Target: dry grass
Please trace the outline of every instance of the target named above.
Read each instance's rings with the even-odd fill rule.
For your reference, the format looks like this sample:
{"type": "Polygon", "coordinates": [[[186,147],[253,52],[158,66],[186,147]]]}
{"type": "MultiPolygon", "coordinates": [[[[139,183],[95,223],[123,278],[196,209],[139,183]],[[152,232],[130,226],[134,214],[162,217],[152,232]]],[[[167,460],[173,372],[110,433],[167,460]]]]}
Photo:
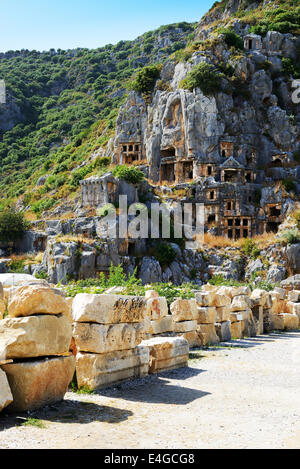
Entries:
{"type": "MultiPolygon", "coordinates": [[[[215,236],[211,234],[206,233],[204,237],[204,243],[205,247],[212,248],[225,248],[230,247],[238,249],[242,249],[245,243],[244,237],[238,240],[233,240],[228,238],[224,236],[215,236]]],[[[257,245],[260,249],[266,248],[279,241],[274,233],[265,233],[265,234],[254,236],[252,239],[257,245]]]]}
{"type": "Polygon", "coordinates": [[[62,236],[57,236],[56,239],[57,242],[67,243],[71,243],[73,242],[77,244],[83,244],[81,243],[92,245],[94,245],[94,239],[87,237],[86,237],[83,235],[66,235],[62,236]]]}

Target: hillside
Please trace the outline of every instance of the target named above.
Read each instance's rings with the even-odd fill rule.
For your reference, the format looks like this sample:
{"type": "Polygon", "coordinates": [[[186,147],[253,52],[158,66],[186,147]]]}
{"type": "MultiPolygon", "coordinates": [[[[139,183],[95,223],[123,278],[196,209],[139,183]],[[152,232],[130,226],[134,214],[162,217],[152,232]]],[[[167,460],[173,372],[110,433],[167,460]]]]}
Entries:
{"type": "Polygon", "coordinates": [[[7,89],[7,104],[0,107],[0,168],[2,207],[16,201],[16,197],[23,196],[24,207],[29,206],[39,215],[44,208],[49,208],[58,200],[76,189],[80,178],[93,171],[95,167],[89,167],[71,176],[71,172],[87,160],[90,155],[105,145],[113,132],[118,109],[127,92],[125,85],[127,80],[140,68],[151,63],[161,62],[173,52],[184,47],[191,38],[196,25],[181,23],[162,27],[155,31],[149,32],[133,41],[122,41],[115,46],[110,45],[94,50],[81,49],[65,51],[61,50],[44,52],[30,51],[11,51],[0,55],[0,77],[5,80],[7,89]],[[47,184],[42,191],[32,192],[37,181],[43,174],[48,174],[47,184]]]}

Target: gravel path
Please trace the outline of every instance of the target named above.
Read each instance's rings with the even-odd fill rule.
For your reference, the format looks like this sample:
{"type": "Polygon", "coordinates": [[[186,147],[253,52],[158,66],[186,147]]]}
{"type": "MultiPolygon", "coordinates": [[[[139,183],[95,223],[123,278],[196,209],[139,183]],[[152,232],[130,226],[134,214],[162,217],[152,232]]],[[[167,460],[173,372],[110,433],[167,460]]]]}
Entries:
{"type": "Polygon", "coordinates": [[[300,448],[300,331],[264,336],[238,341],[219,348],[191,352],[190,367],[135,381],[92,395],[80,395],[68,393],[64,402],[35,413],[31,417],[42,420],[45,428],[20,425],[26,416],[10,417],[0,414],[0,448],[102,448],[106,449],[121,448],[171,448],[300,448]]]}

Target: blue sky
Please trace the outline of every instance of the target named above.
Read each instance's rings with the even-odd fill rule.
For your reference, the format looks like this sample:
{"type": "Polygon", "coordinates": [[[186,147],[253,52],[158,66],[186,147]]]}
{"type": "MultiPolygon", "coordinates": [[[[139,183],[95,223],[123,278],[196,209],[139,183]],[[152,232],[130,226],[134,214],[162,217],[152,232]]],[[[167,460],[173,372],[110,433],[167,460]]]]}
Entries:
{"type": "Polygon", "coordinates": [[[3,1],[1,6],[0,51],[26,49],[47,50],[51,48],[69,49],[79,47],[95,48],[110,43],[114,44],[121,40],[128,40],[133,39],[145,32],[156,28],[162,25],[183,21],[199,21],[203,15],[213,4],[215,0],[152,0],[148,1],[136,0],[8,0],[3,1]]]}

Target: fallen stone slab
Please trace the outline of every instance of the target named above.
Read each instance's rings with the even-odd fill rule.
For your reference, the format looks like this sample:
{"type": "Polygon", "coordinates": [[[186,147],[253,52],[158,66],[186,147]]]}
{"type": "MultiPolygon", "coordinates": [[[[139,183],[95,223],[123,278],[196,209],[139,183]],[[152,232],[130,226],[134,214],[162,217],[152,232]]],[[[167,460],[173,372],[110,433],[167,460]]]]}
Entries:
{"type": "Polygon", "coordinates": [[[231,335],[232,339],[242,339],[243,336],[242,331],[242,323],[240,322],[233,322],[235,323],[231,323],[230,327],[231,335]]]}
{"type": "Polygon", "coordinates": [[[250,296],[251,292],[251,289],[248,287],[231,287],[223,286],[219,288],[218,288],[217,292],[219,295],[223,295],[228,297],[232,299],[237,296],[244,295],[250,296]]]}
{"type": "Polygon", "coordinates": [[[294,290],[289,292],[288,293],[288,301],[295,303],[300,303],[300,291],[298,290],[294,290]]]}
{"type": "Polygon", "coordinates": [[[232,338],[231,333],[231,322],[229,321],[225,321],[227,322],[217,323],[215,324],[216,332],[220,340],[220,342],[226,342],[231,341],[232,338]]]}
{"type": "Polygon", "coordinates": [[[3,371],[6,373],[13,397],[13,402],[6,410],[10,412],[25,412],[35,410],[44,406],[63,400],[74,375],[75,369],[75,358],[72,356],[38,360],[28,360],[23,362],[19,362],[2,366],[3,371]]]}
{"type": "Polygon", "coordinates": [[[69,307],[64,296],[60,290],[54,289],[49,286],[43,285],[25,285],[14,290],[13,293],[8,302],[8,317],[23,317],[44,314],[51,314],[55,315],[64,314],[69,315],[69,307]]]}
{"type": "Polygon", "coordinates": [[[170,309],[173,319],[176,323],[180,322],[197,320],[197,307],[196,300],[193,299],[189,300],[177,299],[171,304],[170,309]]]}
{"type": "Polygon", "coordinates": [[[62,315],[58,316],[41,315],[22,318],[6,318],[0,322],[0,360],[30,358],[59,355],[69,351],[72,335],[72,324],[66,316],[62,315]]]}
{"type": "Polygon", "coordinates": [[[253,318],[256,323],[256,331],[258,335],[262,335],[264,332],[264,312],[263,307],[259,306],[256,306],[252,308],[252,312],[253,318]]]}
{"type": "Polygon", "coordinates": [[[202,342],[197,331],[193,331],[182,334],[182,336],[188,343],[190,348],[202,347],[202,342]]]}
{"type": "Polygon", "coordinates": [[[290,301],[286,303],[286,307],[284,312],[291,314],[297,315],[300,319],[300,303],[295,303],[290,301]]]}
{"type": "Polygon", "coordinates": [[[139,323],[133,324],[120,324],[106,325],[82,323],[75,323],[73,327],[73,336],[75,340],[76,347],[79,352],[88,352],[97,354],[101,354],[118,351],[133,349],[139,345],[143,338],[143,332],[145,334],[144,325],[139,323]]]}
{"type": "Polygon", "coordinates": [[[197,329],[198,333],[199,336],[201,340],[202,346],[216,345],[221,341],[216,333],[216,331],[215,324],[200,324],[197,329]]]}
{"type": "Polygon", "coordinates": [[[3,287],[5,288],[12,287],[16,287],[29,282],[44,283],[44,281],[42,280],[36,279],[34,276],[26,274],[5,273],[4,274],[0,274],[0,281],[3,287]]]}
{"type": "Polygon", "coordinates": [[[74,298],[72,306],[72,314],[74,322],[87,323],[109,324],[128,323],[140,323],[145,319],[147,311],[147,300],[143,297],[122,296],[114,295],[105,295],[79,294],[74,298]]]}
{"type": "Polygon", "coordinates": [[[230,306],[225,306],[223,307],[217,307],[216,309],[217,313],[217,317],[216,322],[220,323],[221,322],[229,321],[231,312],[230,306]]]}
{"type": "Polygon", "coordinates": [[[198,293],[195,295],[198,306],[213,306],[218,307],[229,306],[231,303],[231,298],[227,296],[218,294],[216,292],[212,291],[210,292],[202,292],[198,293]]]}
{"type": "Polygon", "coordinates": [[[76,359],[76,372],[78,388],[86,387],[92,390],[100,389],[120,382],[128,379],[144,377],[148,375],[149,369],[149,347],[138,346],[134,349],[130,350],[112,352],[104,354],[100,354],[78,353],[76,359]]]}
{"type": "Polygon", "coordinates": [[[253,303],[249,297],[244,295],[240,295],[233,298],[231,305],[231,312],[236,312],[243,311],[249,309],[251,309],[253,305],[253,303]]]}
{"type": "Polygon", "coordinates": [[[243,315],[238,312],[234,312],[236,313],[231,313],[230,315],[230,319],[231,323],[241,322],[243,319],[243,315]]]}
{"type": "Polygon", "coordinates": [[[157,338],[153,338],[146,341],[143,341],[141,345],[149,349],[150,357],[149,373],[153,374],[167,370],[184,367],[188,365],[189,351],[189,345],[186,339],[179,337],[161,337],[157,338]]]}
{"type": "Polygon", "coordinates": [[[162,319],[164,317],[168,316],[168,304],[166,298],[161,297],[157,297],[155,298],[151,298],[147,300],[147,317],[149,317],[151,321],[154,321],[162,319]]]}
{"type": "Polygon", "coordinates": [[[156,321],[151,321],[149,325],[149,330],[148,328],[147,333],[154,335],[156,335],[170,332],[174,332],[174,328],[175,324],[171,315],[166,316],[161,319],[156,321]]]}
{"type": "Polygon", "coordinates": [[[5,408],[10,405],[13,401],[13,398],[9,385],[5,372],[0,369],[0,412],[5,408]]]}
{"type": "Polygon", "coordinates": [[[198,325],[197,321],[183,321],[185,322],[174,323],[174,332],[179,333],[183,333],[187,332],[196,331],[198,327],[198,325]]]}
{"type": "Polygon", "coordinates": [[[198,307],[197,312],[198,310],[198,316],[197,320],[198,324],[213,324],[216,322],[217,318],[217,311],[215,307],[198,307]]]}
{"type": "MultiPolygon", "coordinates": [[[[300,290],[300,274],[296,274],[295,276],[290,277],[287,279],[281,282],[280,287],[288,291],[293,290],[300,290]]],[[[1,277],[0,280],[1,282],[1,277]]]]}
{"type": "Polygon", "coordinates": [[[299,327],[299,318],[297,315],[289,314],[281,314],[279,315],[274,315],[274,326],[275,330],[297,330],[299,327]]]}

